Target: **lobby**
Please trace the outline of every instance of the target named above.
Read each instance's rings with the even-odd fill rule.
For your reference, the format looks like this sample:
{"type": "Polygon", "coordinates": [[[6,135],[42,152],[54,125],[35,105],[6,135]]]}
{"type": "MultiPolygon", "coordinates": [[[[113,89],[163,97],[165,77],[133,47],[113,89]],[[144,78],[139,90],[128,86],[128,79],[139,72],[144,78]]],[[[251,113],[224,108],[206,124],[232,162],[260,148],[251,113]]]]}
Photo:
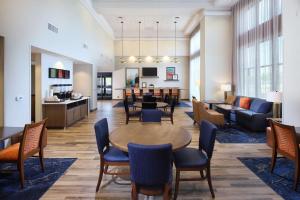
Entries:
{"type": "Polygon", "coordinates": [[[2,0],[0,7],[0,199],[232,199],[300,199],[298,180],[300,165],[298,136],[300,132],[300,94],[297,86],[299,82],[300,22],[300,2],[296,0],[205,0],[174,1],[94,0],[2,0]]]}

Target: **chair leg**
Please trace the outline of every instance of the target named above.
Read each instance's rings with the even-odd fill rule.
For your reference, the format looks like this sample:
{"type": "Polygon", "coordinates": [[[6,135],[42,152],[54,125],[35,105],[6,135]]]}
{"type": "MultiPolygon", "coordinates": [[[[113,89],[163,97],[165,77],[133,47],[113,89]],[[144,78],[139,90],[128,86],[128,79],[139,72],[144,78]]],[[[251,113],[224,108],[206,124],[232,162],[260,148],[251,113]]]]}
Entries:
{"type": "Polygon", "coordinates": [[[270,171],[271,171],[272,174],[276,163],[277,156],[277,152],[273,146],[272,156],[271,167],[270,171]]]}
{"type": "Polygon", "coordinates": [[[212,197],[213,198],[215,198],[215,195],[213,189],[211,178],[210,169],[210,164],[207,168],[206,174],[209,187],[212,197]]]}
{"type": "Polygon", "coordinates": [[[204,170],[200,170],[201,179],[202,177],[204,180],[205,177],[203,171],[204,170]]]}
{"type": "Polygon", "coordinates": [[[170,196],[171,192],[171,189],[169,185],[170,184],[166,184],[164,187],[164,189],[163,200],[170,200],[171,194],[170,196]]]}
{"type": "Polygon", "coordinates": [[[176,180],[175,185],[174,200],[176,200],[177,199],[179,186],[180,174],[180,170],[176,169],[176,180]]]}
{"type": "Polygon", "coordinates": [[[174,124],[173,119],[173,115],[171,115],[171,123],[174,124]]]}
{"type": "Polygon", "coordinates": [[[21,188],[22,190],[24,187],[24,162],[22,161],[18,163],[18,167],[20,180],[21,188]]]}
{"type": "Polygon", "coordinates": [[[126,116],[126,123],[127,125],[129,121],[129,117],[127,116],[126,116]]]}
{"type": "Polygon", "coordinates": [[[45,171],[44,164],[44,157],[43,148],[41,148],[39,154],[39,158],[42,171],[43,173],[45,171]]]}
{"type": "Polygon", "coordinates": [[[295,163],[296,164],[295,169],[294,185],[293,189],[296,191],[297,189],[297,184],[299,180],[299,169],[300,171],[299,166],[300,168],[299,163],[300,165],[299,160],[298,158],[295,163]]]}
{"type": "Polygon", "coordinates": [[[101,162],[100,165],[100,171],[97,185],[96,190],[96,192],[98,192],[100,187],[103,175],[104,171],[104,164],[102,160],[99,162],[101,162]]]}
{"type": "Polygon", "coordinates": [[[138,200],[138,196],[136,184],[132,183],[131,198],[133,200],[138,200]]]}

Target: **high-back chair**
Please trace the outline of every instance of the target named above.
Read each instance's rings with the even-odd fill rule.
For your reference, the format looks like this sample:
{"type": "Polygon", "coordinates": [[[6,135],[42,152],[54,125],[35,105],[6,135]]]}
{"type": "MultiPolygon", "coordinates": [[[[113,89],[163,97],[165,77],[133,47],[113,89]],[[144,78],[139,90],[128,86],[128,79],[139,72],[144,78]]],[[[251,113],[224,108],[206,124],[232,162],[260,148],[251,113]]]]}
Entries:
{"type": "Polygon", "coordinates": [[[138,88],[134,88],[134,93],[137,97],[140,96],[140,89],[138,88]]]}
{"type": "Polygon", "coordinates": [[[156,97],[160,97],[161,99],[161,90],[159,88],[155,88],[154,90],[154,94],[152,94],[156,97]]]}
{"type": "Polygon", "coordinates": [[[193,110],[194,124],[198,123],[199,125],[200,121],[200,105],[201,107],[200,101],[198,101],[195,99],[193,99],[192,102],[193,110]]]}
{"type": "Polygon", "coordinates": [[[129,107],[128,102],[126,97],[123,102],[126,115],[126,123],[127,125],[131,117],[132,118],[139,118],[140,121],[141,111],[135,111],[137,110],[131,111],[130,112],[129,107]]]}
{"type": "Polygon", "coordinates": [[[285,125],[271,120],[270,122],[273,135],[273,145],[271,168],[271,172],[272,174],[276,163],[277,153],[279,153],[283,156],[295,162],[295,169],[294,184],[293,188],[296,192],[300,173],[299,146],[297,139],[295,128],[294,126],[285,125]]]}
{"type": "Polygon", "coordinates": [[[142,118],[142,122],[161,122],[162,112],[161,110],[153,109],[142,109],[142,115],[141,113],[142,118]]]}
{"type": "Polygon", "coordinates": [[[128,166],[129,164],[129,160],[127,155],[123,152],[109,145],[109,132],[107,120],[106,118],[103,118],[94,125],[95,132],[98,150],[100,157],[100,171],[98,181],[96,188],[96,192],[98,192],[100,187],[103,175],[103,174],[116,175],[129,174],[126,172],[109,172],[108,169],[109,166],[128,166]]]}
{"type": "Polygon", "coordinates": [[[132,95],[132,91],[131,88],[126,88],[125,91],[125,96],[128,97],[132,95]]]}
{"type": "Polygon", "coordinates": [[[185,148],[181,150],[175,151],[174,155],[176,170],[176,177],[175,190],[174,199],[176,199],[178,194],[179,182],[182,181],[195,181],[207,179],[210,191],[213,198],[215,197],[213,189],[211,180],[210,163],[213,153],[216,135],[216,131],[217,129],[215,125],[205,120],[201,121],[200,132],[199,145],[198,149],[192,148],[185,148]],[[188,178],[180,179],[180,173],[181,171],[200,171],[201,178],[188,178]],[[204,176],[204,171],[206,171],[206,176],[204,176]]]}
{"type": "Polygon", "coordinates": [[[142,109],[156,109],[157,107],[157,103],[155,102],[143,102],[142,105],[142,109]]]}
{"type": "Polygon", "coordinates": [[[23,135],[20,143],[17,143],[10,146],[0,151],[0,162],[7,163],[16,163],[18,168],[21,186],[21,188],[24,188],[24,161],[28,158],[33,156],[39,152],[39,156],[41,168],[44,173],[43,150],[43,135],[45,131],[45,126],[47,119],[46,119],[36,123],[30,124],[26,124],[24,128],[23,135]]]}
{"type": "Polygon", "coordinates": [[[144,145],[128,143],[128,150],[130,166],[130,176],[132,184],[132,200],[138,200],[138,194],[141,193],[145,195],[154,196],[163,194],[163,200],[170,200],[171,196],[172,174],[172,144],[154,145],[144,145]]]}
{"type": "Polygon", "coordinates": [[[148,94],[149,94],[149,88],[144,88],[142,89],[143,95],[148,94]]]}
{"type": "Polygon", "coordinates": [[[164,110],[162,113],[162,117],[165,118],[169,118],[172,124],[174,124],[173,117],[174,112],[176,104],[176,100],[174,99],[173,99],[171,104],[171,108],[170,111],[164,110]]]}
{"type": "Polygon", "coordinates": [[[143,95],[143,102],[156,102],[156,97],[154,97],[150,94],[146,95],[143,95]]]}

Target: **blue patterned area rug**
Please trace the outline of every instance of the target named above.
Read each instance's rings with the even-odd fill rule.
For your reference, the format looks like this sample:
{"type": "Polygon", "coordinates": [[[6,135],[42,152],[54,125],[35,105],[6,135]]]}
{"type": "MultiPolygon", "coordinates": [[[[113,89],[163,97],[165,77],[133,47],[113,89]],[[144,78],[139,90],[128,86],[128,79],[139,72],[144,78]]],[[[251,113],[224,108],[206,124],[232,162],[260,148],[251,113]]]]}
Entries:
{"type": "Polygon", "coordinates": [[[264,182],[283,198],[287,200],[300,200],[300,186],[299,182],[297,191],[293,191],[294,175],[295,166],[293,162],[287,159],[283,158],[278,158],[275,166],[273,174],[270,173],[271,158],[265,157],[248,158],[242,157],[244,158],[238,158],[242,163],[254,173],[264,182]]]}
{"type": "Polygon", "coordinates": [[[45,173],[42,172],[40,167],[39,158],[30,158],[25,161],[25,185],[24,189],[20,189],[19,175],[18,171],[6,171],[9,170],[16,170],[16,164],[0,164],[0,199],[3,200],[7,199],[12,200],[35,200],[40,199],[45,192],[57,181],[74,162],[76,158],[44,158],[45,169],[45,173]]]}
{"type": "MultiPolygon", "coordinates": [[[[242,127],[236,125],[232,125],[232,127],[228,128],[219,128],[217,132],[216,138],[218,142],[223,143],[266,143],[266,133],[264,132],[252,132],[242,128],[242,127]]],[[[193,119],[193,112],[184,112],[192,119],[193,119]]]]}
{"type": "MultiPolygon", "coordinates": [[[[190,105],[184,102],[180,102],[175,106],[178,107],[192,107],[190,105]]],[[[124,107],[123,101],[120,101],[113,106],[115,108],[124,107]]]]}

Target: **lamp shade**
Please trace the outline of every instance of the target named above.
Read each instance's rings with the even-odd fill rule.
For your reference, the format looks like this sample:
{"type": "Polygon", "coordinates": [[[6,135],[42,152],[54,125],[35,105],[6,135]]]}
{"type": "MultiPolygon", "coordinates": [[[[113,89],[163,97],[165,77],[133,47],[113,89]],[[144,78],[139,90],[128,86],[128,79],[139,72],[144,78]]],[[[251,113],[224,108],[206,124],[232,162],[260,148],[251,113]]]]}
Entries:
{"type": "Polygon", "coordinates": [[[267,94],[266,100],[270,102],[279,103],[283,102],[282,101],[282,93],[277,91],[273,91],[268,93],[267,94]]]}
{"type": "Polygon", "coordinates": [[[222,84],[221,86],[221,90],[225,92],[230,92],[232,88],[231,85],[232,84],[227,83],[226,84],[222,84]]]}

